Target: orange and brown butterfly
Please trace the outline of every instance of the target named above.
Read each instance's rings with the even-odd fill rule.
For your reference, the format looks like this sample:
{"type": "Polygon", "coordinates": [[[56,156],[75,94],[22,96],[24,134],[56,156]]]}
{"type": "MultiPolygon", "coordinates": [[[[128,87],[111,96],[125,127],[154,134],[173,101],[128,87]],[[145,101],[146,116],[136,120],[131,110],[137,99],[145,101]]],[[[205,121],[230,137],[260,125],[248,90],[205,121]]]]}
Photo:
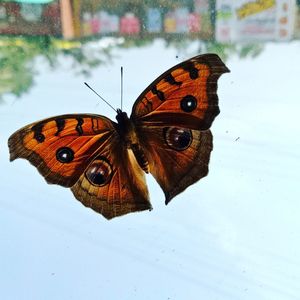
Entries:
{"type": "Polygon", "coordinates": [[[28,125],[14,133],[8,140],[11,161],[17,158],[25,158],[35,166],[48,183],[70,187],[76,198],[86,206],[102,214],[105,218],[109,219],[135,211],[152,210],[144,173],[151,173],[164,191],[166,204],[174,197],[208,173],[208,165],[212,148],[212,135],[209,129],[214,119],[219,113],[217,90],[217,80],[224,73],[230,71],[216,54],[205,54],[194,57],[175,66],[161,75],[143,91],[134,104],[130,118],[122,110],[117,110],[117,123],[104,116],[93,114],[72,114],[53,117],[28,125]]]}

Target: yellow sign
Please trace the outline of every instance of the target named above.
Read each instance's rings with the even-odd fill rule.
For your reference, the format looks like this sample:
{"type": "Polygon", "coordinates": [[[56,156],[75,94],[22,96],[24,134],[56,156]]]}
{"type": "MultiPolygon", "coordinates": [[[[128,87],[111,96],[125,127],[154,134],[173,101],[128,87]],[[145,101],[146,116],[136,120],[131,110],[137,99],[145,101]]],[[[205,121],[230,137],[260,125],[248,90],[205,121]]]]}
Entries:
{"type": "Polygon", "coordinates": [[[276,1],[274,0],[257,0],[259,1],[250,2],[246,3],[236,10],[238,19],[243,19],[251,15],[253,15],[266,10],[272,7],[275,7],[276,3],[276,1]]]}

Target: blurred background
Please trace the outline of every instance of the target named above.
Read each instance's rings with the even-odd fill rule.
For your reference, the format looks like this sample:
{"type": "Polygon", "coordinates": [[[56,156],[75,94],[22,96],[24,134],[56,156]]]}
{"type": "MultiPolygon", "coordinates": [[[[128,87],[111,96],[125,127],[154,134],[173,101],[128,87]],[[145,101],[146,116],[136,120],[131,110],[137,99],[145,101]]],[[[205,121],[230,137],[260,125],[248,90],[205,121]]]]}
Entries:
{"type": "Polygon", "coordinates": [[[149,44],[158,39],[164,40],[166,46],[171,45],[179,49],[184,47],[192,41],[199,41],[199,52],[217,52],[224,59],[236,54],[242,57],[259,55],[263,50],[264,44],[271,41],[282,42],[288,42],[300,38],[300,1],[232,1],[221,0],[217,1],[205,0],[151,0],[147,1],[131,0],[118,1],[82,0],[21,0],[19,1],[0,1],[0,78],[1,82],[0,99],[7,94],[19,96],[30,89],[34,81],[34,66],[31,65],[36,57],[41,56],[45,58],[54,69],[57,65],[55,60],[59,55],[70,56],[74,61],[74,67],[79,66],[80,71],[87,73],[93,68],[97,67],[110,56],[112,48],[116,47],[127,48],[142,47],[149,44]],[[109,45],[114,47],[100,47],[91,57],[86,53],[93,43],[107,37],[112,37],[109,45]]]}
{"type": "Polygon", "coordinates": [[[300,1],[292,0],[144,0],[103,1],[99,0],[32,0],[2,1],[0,5],[0,242],[0,299],[135,299],[192,300],[205,299],[293,300],[300,299],[300,191],[299,187],[300,151],[299,101],[300,57],[300,1]],[[12,133],[25,125],[50,116],[71,113],[97,113],[115,120],[115,113],[83,85],[85,80],[115,107],[120,107],[120,66],[124,67],[124,109],[129,114],[136,98],[154,79],[169,68],[195,55],[209,52],[218,53],[232,73],[222,75],[218,82],[218,93],[221,112],[212,125],[214,144],[208,176],[190,187],[165,207],[163,193],[151,175],[146,177],[154,211],[131,214],[109,221],[76,201],[69,189],[47,185],[37,171],[24,160],[9,162],[7,140],[12,133]]]}

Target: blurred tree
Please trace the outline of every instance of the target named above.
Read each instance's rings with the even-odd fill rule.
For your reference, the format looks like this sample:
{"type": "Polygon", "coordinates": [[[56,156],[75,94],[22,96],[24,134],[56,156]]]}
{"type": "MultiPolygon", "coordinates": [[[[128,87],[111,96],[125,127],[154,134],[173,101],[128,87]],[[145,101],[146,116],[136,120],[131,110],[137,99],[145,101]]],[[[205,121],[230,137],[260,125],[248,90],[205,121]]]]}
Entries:
{"type": "MultiPolygon", "coordinates": [[[[21,96],[25,92],[26,92],[33,83],[33,75],[32,63],[27,58],[22,51],[13,51],[13,56],[7,55],[5,58],[1,57],[0,62],[0,83],[1,81],[0,89],[0,98],[3,102],[3,97],[1,95],[11,93],[17,96],[21,96]]],[[[5,50],[4,52],[1,53],[5,55],[5,50]]]]}
{"type": "MultiPolygon", "coordinates": [[[[48,37],[22,38],[14,38],[2,37],[0,40],[0,97],[6,94],[12,94],[16,96],[20,96],[28,91],[30,87],[34,84],[35,68],[35,59],[37,56],[44,57],[50,66],[50,67],[55,68],[59,66],[59,57],[63,56],[70,57],[73,59],[72,68],[75,74],[81,74],[88,76],[93,68],[111,61],[111,51],[116,45],[98,49],[97,51],[89,49],[89,45],[91,45],[96,38],[83,42],[72,42],[55,40],[48,37]]],[[[263,44],[256,43],[239,45],[240,44],[223,44],[212,41],[204,41],[194,38],[194,41],[198,40],[199,44],[198,49],[194,54],[213,52],[218,54],[226,61],[230,56],[237,55],[242,58],[251,57],[255,57],[261,53],[264,48],[263,44]]],[[[172,35],[163,35],[167,47],[174,47],[183,53],[193,39],[182,34],[172,35]]],[[[126,48],[135,47],[143,47],[153,42],[155,36],[135,37],[128,36],[116,47],[122,47],[126,48]]]]}
{"type": "Polygon", "coordinates": [[[33,59],[37,53],[36,49],[33,46],[32,48],[30,43],[25,43],[21,40],[14,39],[12,40],[8,38],[2,38],[0,44],[0,83],[1,81],[0,90],[0,95],[11,93],[17,96],[19,96],[26,92],[33,83],[33,77],[34,73],[33,68],[33,59]]]}
{"type": "Polygon", "coordinates": [[[97,50],[90,51],[87,49],[88,43],[85,45],[79,42],[61,41],[46,37],[0,37],[0,98],[3,102],[4,95],[8,94],[12,94],[18,97],[27,92],[34,83],[34,77],[37,73],[35,67],[35,60],[38,56],[44,58],[48,63],[50,67],[55,68],[60,67],[59,58],[62,56],[72,57],[73,61],[72,68],[76,74],[81,74],[88,76],[93,68],[105,63],[111,61],[111,53],[112,46],[101,47],[97,50]]]}

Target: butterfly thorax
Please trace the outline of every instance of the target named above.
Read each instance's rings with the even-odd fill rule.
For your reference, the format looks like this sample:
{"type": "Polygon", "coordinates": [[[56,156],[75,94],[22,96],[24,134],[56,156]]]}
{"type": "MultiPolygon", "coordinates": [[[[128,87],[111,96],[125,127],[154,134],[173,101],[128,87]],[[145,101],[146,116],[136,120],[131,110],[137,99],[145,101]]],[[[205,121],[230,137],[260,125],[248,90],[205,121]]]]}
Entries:
{"type": "Polygon", "coordinates": [[[132,150],[139,165],[146,173],[149,173],[149,165],[148,161],[140,144],[134,124],[130,118],[128,118],[127,113],[123,112],[119,109],[118,108],[116,118],[118,122],[117,130],[126,147],[132,150]]]}

